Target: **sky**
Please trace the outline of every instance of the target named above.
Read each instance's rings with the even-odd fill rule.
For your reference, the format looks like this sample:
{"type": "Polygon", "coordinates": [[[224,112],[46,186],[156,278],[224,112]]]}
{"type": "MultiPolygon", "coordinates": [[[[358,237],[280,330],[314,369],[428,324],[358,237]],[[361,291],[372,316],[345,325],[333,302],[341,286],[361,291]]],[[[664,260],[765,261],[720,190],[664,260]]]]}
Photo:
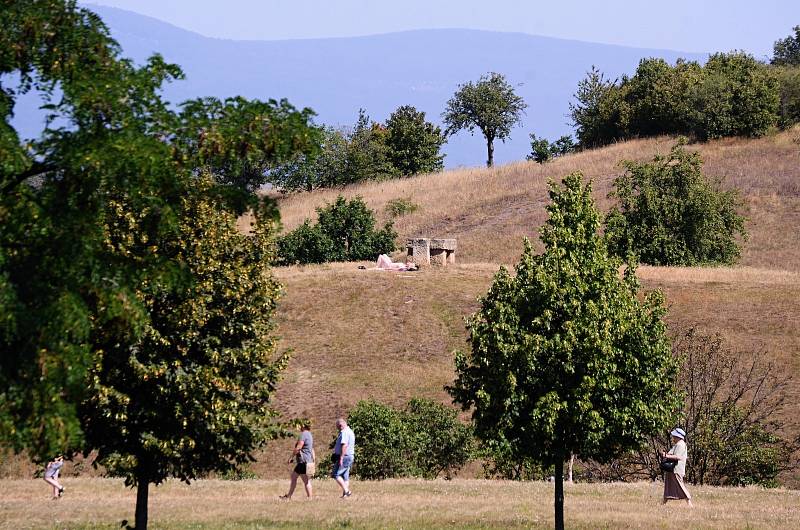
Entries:
{"type": "Polygon", "coordinates": [[[444,28],[463,28],[515,32],[620,45],[694,52],[745,50],[761,59],[771,56],[774,41],[792,34],[792,27],[800,23],[800,0],[556,0],[189,0],[93,0],[82,4],[100,4],[134,11],[210,37],[267,40],[368,35],[415,29],[444,28]]]}

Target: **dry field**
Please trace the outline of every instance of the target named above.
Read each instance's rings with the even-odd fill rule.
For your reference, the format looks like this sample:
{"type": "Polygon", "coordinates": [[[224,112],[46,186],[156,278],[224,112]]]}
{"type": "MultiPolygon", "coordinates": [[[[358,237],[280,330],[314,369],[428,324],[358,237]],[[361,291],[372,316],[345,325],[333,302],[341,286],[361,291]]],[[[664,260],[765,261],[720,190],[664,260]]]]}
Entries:
{"type": "MultiPolygon", "coordinates": [[[[285,492],[286,481],[224,481],[206,480],[187,485],[173,481],[151,490],[150,523],[153,529],[316,528],[402,529],[468,528],[481,529],[552,528],[553,485],[545,482],[517,482],[464,480],[444,481],[395,480],[352,484],[353,496],[345,501],[338,498],[335,485],[329,480],[315,482],[316,500],[308,501],[296,496],[293,501],[281,501],[276,497],[285,492]]],[[[661,485],[657,483],[615,484],[598,485],[582,484],[566,485],[565,517],[567,528],[728,529],[746,528],[781,529],[800,527],[800,492],[777,489],[692,487],[696,505],[693,510],[679,504],[660,505],[661,485]]],[[[119,528],[133,513],[135,494],[117,479],[67,479],[65,497],[58,501],[48,501],[48,492],[42,480],[0,481],[0,529],[62,529],[119,528]]]]}

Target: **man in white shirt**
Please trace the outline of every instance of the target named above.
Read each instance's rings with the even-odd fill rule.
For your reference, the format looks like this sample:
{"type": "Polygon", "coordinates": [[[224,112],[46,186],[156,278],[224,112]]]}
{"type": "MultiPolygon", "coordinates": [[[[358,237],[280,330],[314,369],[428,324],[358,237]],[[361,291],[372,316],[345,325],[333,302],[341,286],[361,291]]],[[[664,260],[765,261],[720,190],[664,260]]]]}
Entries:
{"type": "Polygon", "coordinates": [[[339,431],[335,444],[332,458],[333,462],[333,467],[331,475],[342,490],[342,499],[351,496],[351,492],[349,486],[349,475],[354,459],[355,437],[354,433],[348,426],[344,418],[339,418],[336,422],[336,426],[339,431]]]}

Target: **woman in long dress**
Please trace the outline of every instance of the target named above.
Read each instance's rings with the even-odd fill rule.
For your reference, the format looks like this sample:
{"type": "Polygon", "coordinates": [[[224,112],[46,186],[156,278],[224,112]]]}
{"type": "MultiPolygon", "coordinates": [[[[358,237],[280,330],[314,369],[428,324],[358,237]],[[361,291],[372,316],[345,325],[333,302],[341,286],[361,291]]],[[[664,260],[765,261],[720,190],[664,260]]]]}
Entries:
{"type": "Polygon", "coordinates": [[[692,505],[691,495],[686,488],[684,483],[685,469],[688,452],[685,440],[685,430],[676,427],[670,434],[672,445],[671,449],[662,455],[665,460],[673,460],[677,461],[674,471],[664,471],[664,491],[663,502],[665,505],[668,500],[685,500],[690,508],[692,505]]]}

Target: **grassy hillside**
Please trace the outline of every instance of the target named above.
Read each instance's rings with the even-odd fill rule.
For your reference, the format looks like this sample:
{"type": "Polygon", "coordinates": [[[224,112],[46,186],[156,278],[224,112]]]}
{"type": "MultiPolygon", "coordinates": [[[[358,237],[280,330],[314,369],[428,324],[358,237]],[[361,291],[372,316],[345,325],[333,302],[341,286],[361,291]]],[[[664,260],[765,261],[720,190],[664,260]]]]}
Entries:
{"type": "MultiPolygon", "coordinates": [[[[614,177],[620,173],[618,162],[623,159],[645,160],[658,153],[667,154],[674,141],[670,137],[632,141],[568,156],[542,166],[533,162],[519,162],[490,169],[471,168],[378,183],[368,183],[341,190],[320,191],[287,197],[281,201],[281,213],[286,229],[292,229],[309,217],[314,218],[314,208],[332,200],[340,193],[347,196],[362,195],[371,208],[383,215],[386,203],[391,199],[406,198],[421,206],[416,212],[397,220],[396,227],[401,236],[456,237],[459,244],[458,259],[464,262],[512,263],[521,251],[520,241],[523,236],[536,237],[538,228],[544,220],[548,178],[558,179],[573,171],[581,170],[586,177],[593,179],[596,201],[605,210],[610,203],[606,197],[614,177]]],[[[740,188],[748,206],[750,236],[741,264],[751,267],[800,271],[800,129],[757,140],[727,139],[689,147],[702,153],[705,174],[723,177],[726,184],[740,188]]]]}
{"type": "MultiPolygon", "coordinates": [[[[646,159],[669,150],[672,139],[637,140],[563,158],[547,165],[519,163],[492,169],[462,169],[405,180],[366,184],[343,190],[347,196],[360,195],[381,214],[388,199],[406,197],[422,206],[415,214],[400,218],[396,225],[401,238],[417,235],[459,238],[458,267],[399,274],[358,270],[355,263],[277,269],[277,274],[285,285],[285,296],[279,307],[281,343],[296,352],[277,399],[286,414],[303,414],[316,418],[318,435],[326,441],[333,431],[332,421],[361,398],[373,397],[399,405],[417,394],[448,402],[443,386],[453,381],[452,350],[466,346],[463,318],[477,309],[476,298],[484,293],[501,263],[512,264],[522,250],[521,237],[534,237],[545,217],[546,181],[579,169],[594,180],[596,199],[603,209],[608,207],[606,196],[620,158],[646,159]]],[[[726,140],[698,146],[708,174],[723,175],[727,183],[741,189],[749,208],[747,227],[751,234],[740,267],[703,269],[643,267],[638,271],[645,288],[664,290],[670,310],[667,323],[676,331],[695,324],[707,332],[721,332],[731,347],[742,352],[757,351],[800,375],[800,149],[797,131],[757,140],[726,140]]],[[[339,191],[324,191],[288,197],[280,202],[286,228],[295,227],[319,205],[332,200],[339,191]]],[[[255,467],[268,475],[278,471],[275,458],[265,456],[255,467]]],[[[797,416],[800,410],[800,378],[796,378],[792,408],[786,414],[797,416]]]]}

